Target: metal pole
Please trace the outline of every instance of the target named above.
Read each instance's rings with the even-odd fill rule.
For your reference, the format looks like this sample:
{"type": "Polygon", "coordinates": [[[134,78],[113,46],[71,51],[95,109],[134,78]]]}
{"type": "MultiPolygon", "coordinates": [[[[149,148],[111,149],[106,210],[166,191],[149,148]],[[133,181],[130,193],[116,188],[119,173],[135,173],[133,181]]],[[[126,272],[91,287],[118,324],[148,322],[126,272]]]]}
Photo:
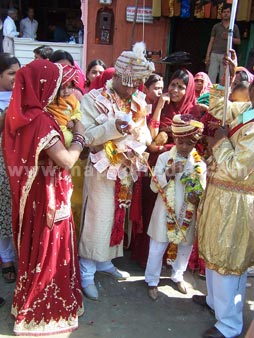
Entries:
{"type": "Polygon", "coordinates": [[[136,0],[135,9],[134,17],[133,22],[131,35],[130,46],[130,50],[132,50],[134,37],[135,27],[137,18],[138,6],[139,0],[136,0]]]}
{"type": "Polygon", "coordinates": [[[88,0],[81,0],[81,19],[83,23],[84,28],[83,41],[83,61],[80,66],[81,66],[82,70],[85,72],[87,65],[87,47],[88,29],[88,0]]]}
{"type": "MultiPolygon", "coordinates": [[[[236,13],[237,6],[238,0],[233,0],[232,5],[230,20],[229,28],[228,32],[227,49],[227,55],[230,56],[229,54],[229,50],[232,49],[232,44],[234,29],[234,25],[236,13]]],[[[222,126],[225,126],[226,121],[227,117],[227,112],[228,102],[230,83],[230,78],[229,65],[226,66],[225,81],[225,89],[224,104],[223,115],[222,126]]]]}

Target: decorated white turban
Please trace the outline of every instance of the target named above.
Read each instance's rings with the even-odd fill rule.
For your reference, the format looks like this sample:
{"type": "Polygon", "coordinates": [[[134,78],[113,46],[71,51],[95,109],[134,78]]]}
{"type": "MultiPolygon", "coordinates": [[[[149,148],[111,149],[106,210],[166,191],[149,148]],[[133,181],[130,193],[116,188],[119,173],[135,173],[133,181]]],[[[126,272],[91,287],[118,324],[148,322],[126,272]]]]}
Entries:
{"type": "Polygon", "coordinates": [[[182,137],[187,138],[189,137],[192,141],[196,142],[197,141],[201,138],[204,127],[203,123],[200,122],[195,120],[192,115],[186,114],[180,115],[182,114],[178,114],[173,117],[172,125],[171,127],[172,129],[172,133],[174,137],[178,137],[178,138],[182,137]]]}
{"type": "Polygon", "coordinates": [[[117,75],[121,77],[123,86],[135,87],[142,83],[144,83],[151,73],[155,71],[155,68],[153,62],[149,62],[145,57],[145,46],[144,42],[137,42],[133,47],[133,51],[123,51],[116,61],[115,66],[115,71],[117,75]]]}

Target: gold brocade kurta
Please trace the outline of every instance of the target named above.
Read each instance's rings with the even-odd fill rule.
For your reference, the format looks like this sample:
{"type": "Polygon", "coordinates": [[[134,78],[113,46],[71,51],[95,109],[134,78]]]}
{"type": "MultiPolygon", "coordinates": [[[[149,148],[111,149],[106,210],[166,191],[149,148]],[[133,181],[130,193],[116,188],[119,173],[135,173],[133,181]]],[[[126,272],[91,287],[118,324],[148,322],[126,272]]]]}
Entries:
{"type": "MultiPolygon", "coordinates": [[[[248,267],[254,265],[254,122],[250,121],[234,132],[230,139],[226,138],[218,142],[213,149],[212,161],[208,168],[209,177],[206,191],[199,207],[197,224],[198,226],[198,232],[199,248],[201,255],[205,260],[208,268],[216,271],[221,274],[228,274],[239,275],[246,271],[248,267]]],[[[239,115],[250,107],[250,103],[229,103],[227,119],[231,129],[239,124],[239,115]]],[[[213,99],[210,106],[211,112],[216,118],[221,118],[222,114],[224,99],[213,99]]]]}

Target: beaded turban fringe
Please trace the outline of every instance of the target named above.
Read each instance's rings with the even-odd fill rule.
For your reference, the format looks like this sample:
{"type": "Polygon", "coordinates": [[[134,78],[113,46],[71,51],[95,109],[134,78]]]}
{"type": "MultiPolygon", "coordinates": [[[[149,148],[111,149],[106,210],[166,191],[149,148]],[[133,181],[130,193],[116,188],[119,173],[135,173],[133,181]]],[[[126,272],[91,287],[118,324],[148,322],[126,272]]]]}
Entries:
{"type": "Polygon", "coordinates": [[[204,126],[201,122],[194,120],[192,116],[188,114],[180,115],[182,114],[178,114],[174,116],[172,123],[172,132],[174,137],[188,137],[195,142],[197,141],[201,138],[204,126]]]}
{"type": "Polygon", "coordinates": [[[155,71],[154,64],[148,61],[145,57],[145,44],[142,42],[137,42],[133,47],[133,51],[123,51],[116,61],[115,66],[115,70],[117,75],[121,77],[123,86],[135,87],[145,82],[145,80],[149,77],[151,73],[155,71]]]}

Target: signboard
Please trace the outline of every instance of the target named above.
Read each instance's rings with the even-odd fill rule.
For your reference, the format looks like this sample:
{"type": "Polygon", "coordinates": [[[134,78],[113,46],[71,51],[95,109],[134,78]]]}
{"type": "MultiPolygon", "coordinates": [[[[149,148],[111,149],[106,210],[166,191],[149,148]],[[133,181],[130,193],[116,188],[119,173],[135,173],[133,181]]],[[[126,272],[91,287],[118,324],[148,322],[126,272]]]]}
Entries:
{"type": "MultiPolygon", "coordinates": [[[[153,7],[138,7],[137,11],[137,15],[136,22],[139,23],[153,23],[152,8],[153,7]]],[[[127,6],[126,9],[126,21],[131,22],[135,21],[134,20],[136,6],[127,6]]]]}

